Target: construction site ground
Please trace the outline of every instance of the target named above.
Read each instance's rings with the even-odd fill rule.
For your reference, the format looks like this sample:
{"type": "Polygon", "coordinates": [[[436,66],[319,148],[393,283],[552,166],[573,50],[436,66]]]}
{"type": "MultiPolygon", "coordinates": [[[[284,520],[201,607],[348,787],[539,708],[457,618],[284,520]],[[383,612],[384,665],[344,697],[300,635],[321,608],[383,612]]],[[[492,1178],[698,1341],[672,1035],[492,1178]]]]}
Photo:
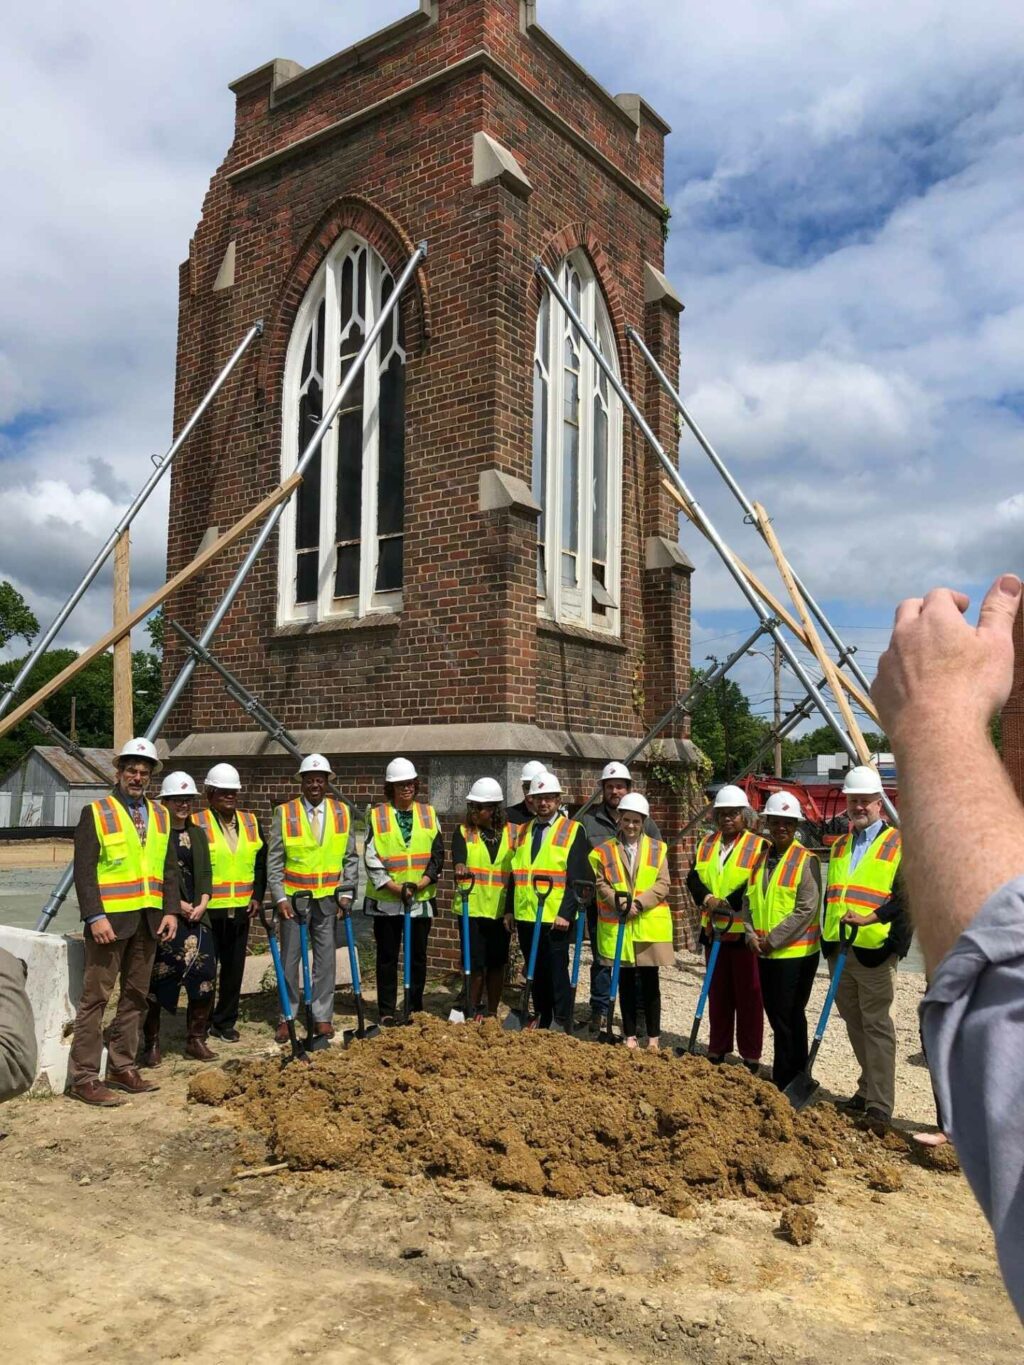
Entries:
{"type": "MultiPolygon", "coordinates": [[[[280,1072],[268,1034],[273,998],[250,1000],[240,1045],[213,1044],[229,1068],[183,1061],[181,1020],[167,1024],[159,1092],[107,1113],[62,1099],[20,1099],[1,1110],[0,1289],[8,1354],[19,1361],[112,1361],[246,1358],[251,1361],[540,1361],[848,1362],[1020,1361],[1024,1338],[999,1279],[988,1230],[960,1173],[916,1164],[901,1139],[868,1140],[830,1112],[807,1120],[826,1142],[811,1158],[823,1169],[811,1195],[768,1165],[744,1185],[702,1183],[701,1163],[720,1169],[713,1153],[679,1152],[691,1181],[674,1217],[645,1202],[641,1181],[629,1195],[554,1198],[506,1187],[518,1181],[438,1176],[438,1153],[479,1132],[486,1111],[450,1066],[475,1049],[445,1041],[446,1023],[404,1031],[400,1047],[388,1036],[377,1070],[368,1063],[375,1041],[316,1060],[305,1081],[280,1072]],[[395,1115],[374,1098],[378,1081],[396,1096],[419,1091],[406,1065],[415,1056],[456,1104],[419,1101],[417,1142],[393,1157],[394,1134],[356,1162],[335,1145],[330,1169],[279,1169],[282,1151],[309,1139],[309,1126],[271,1137],[269,1128],[321,1101],[338,1079],[364,1089],[366,1114],[395,1115]],[[189,1100],[189,1086],[198,1076],[208,1098],[249,1085],[250,1098],[211,1106],[189,1100]],[[787,1208],[799,1223],[813,1213],[810,1244],[794,1245],[778,1228],[787,1208]],[[852,1166],[830,1158],[848,1140],[852,1166]],[[358,1083],[343,1071],[361,1052],[358,1083]]],[[[677,1067],[679,1107],[701,1109],[726,1158],[741,1136],[721,1126],[735,1112],[771,1131],[773,1097],[736,1070],[717,1080],[703,1061],[627,1057],[615,1049],[608,1098],[625,1089],[649,1137],[672,1109],[677,1067]],[[736,1095],[744,1109],[720,1108],[699,1098],[705,1085],[708,1097],[736,1095]]],[[[543,1142],[557,1150],[560,1123],[578,1172],[601,1100],[596,1043],[534,1038],[518,1113],[514,1090],[496,1126],[538,1142],[540,1076],[555,1099],[543,1142]],[[582,1099],[565,1075],[588,1077],[582,1099]]],[[[907,1060],[919,1050],[913,1018],[920,982],[900,977],[900,1119],[907,1127],[931,1118],[927,1072],[907,1060]]],[[[668,1043],[685,1033],[701,973],[690,960],[663,973],[668,1043]]],[[[839,1027],[819,1057],[828,1095],[851,1088],[848,1049],[839,1027]]],[[[448,982],[435,981],[427,1010],[445,1019],[454,995],[448,982]]],[[[499,1060],[479,1062],[486,1086],[499,1085],[499,1060]]],[[[338,994],[339,1026],[350,1001],[338,994]]]]}

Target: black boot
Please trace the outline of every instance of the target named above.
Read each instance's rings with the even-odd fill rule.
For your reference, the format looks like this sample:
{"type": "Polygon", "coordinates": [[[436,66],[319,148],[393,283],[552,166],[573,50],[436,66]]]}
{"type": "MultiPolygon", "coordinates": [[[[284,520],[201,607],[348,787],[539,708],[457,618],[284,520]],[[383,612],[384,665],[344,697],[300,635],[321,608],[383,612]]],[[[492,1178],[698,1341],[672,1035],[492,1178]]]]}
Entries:
{"type": "Polygon", "coordinates": [[[147,1013],[143,1026],[143,1041],[144,1045],[140,1065],[145,1068],[151,1068],[160,1067],[162,1060],[162,1055],[160,1047],[160,1020],[161,1008],[158,1002],[149,1000],[147,1013]]]}

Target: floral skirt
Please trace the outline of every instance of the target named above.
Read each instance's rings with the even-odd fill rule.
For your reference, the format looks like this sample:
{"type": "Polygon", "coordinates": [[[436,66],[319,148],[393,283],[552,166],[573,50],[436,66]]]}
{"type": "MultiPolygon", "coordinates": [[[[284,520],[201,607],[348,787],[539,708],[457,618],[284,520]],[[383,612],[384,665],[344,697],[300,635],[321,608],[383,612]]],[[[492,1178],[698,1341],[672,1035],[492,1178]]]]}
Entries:
{"type": "Polygon", "coordinates": [[[159,944],[150,985],[149,1000],[157,1003],[171,1014],[176,1013],[181,988],[184,986],[189,1003],[212,999],[215,984],[217,964],[212,934],[206,925],[179,918],[177,931],[173,940],[159,944]]]}

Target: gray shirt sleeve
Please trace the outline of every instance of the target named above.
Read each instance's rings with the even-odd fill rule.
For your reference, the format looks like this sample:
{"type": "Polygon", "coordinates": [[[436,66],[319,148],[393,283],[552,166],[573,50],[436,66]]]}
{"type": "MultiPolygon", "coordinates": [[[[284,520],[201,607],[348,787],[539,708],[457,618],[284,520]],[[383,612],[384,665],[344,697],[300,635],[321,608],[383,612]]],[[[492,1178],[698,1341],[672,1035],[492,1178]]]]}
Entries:
{"type": "Polygon", "coordinates": [[[1024,877],[1016,878],[992,894],[938,967],[920,1010],[925,1051],[947,1133],[955,1144],[961,1165],[993,1231],[1003,1279],[1019,1315],[1024,1319],[1024,877]]]}
{"type": "Polygon", "coordinates": [[[7,951],[0,949],[0,1103],[23,1093],[30,1088],[35,1077],[37,1058],[34,1018],[25,987],[25,975],[22,961],[7,951]]]}
{"type": "Polygon", "coordinates": [[[285,857],[284,859],[284,845],[281,829],[281,818],[279,814],[279,808],[275,808],[272,815],[267,850],[267,881],[271,899],[275,905],[288,897],[283,885],[285,857]]]}

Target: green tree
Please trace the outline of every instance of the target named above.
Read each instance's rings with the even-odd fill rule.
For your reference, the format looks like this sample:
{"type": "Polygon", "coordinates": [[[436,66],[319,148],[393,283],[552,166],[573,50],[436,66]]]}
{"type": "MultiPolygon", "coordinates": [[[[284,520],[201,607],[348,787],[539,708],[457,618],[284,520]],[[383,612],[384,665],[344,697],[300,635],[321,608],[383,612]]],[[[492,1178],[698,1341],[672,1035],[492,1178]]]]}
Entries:
{"type": "Polygon", "coordinates": [[[8,580],[0,580],[0,649],[4,648],[14,637],[21,637],[28,644],[39,632],[38,621],[21,594],[8,580]]]}
{"type": "MultiPolygon", "coordinates": [[[[770,728],[768,720],[752,713],[749,701],[737,684],[726,678],[703,693],[692,713],[691,735],[694,741],[704,752],[712,763],[715,781],[725,781],[741,772],[752,760],[770,728]]],[[[694,669],[693,681],[706,674],[707,670],[694,669]]]]}

